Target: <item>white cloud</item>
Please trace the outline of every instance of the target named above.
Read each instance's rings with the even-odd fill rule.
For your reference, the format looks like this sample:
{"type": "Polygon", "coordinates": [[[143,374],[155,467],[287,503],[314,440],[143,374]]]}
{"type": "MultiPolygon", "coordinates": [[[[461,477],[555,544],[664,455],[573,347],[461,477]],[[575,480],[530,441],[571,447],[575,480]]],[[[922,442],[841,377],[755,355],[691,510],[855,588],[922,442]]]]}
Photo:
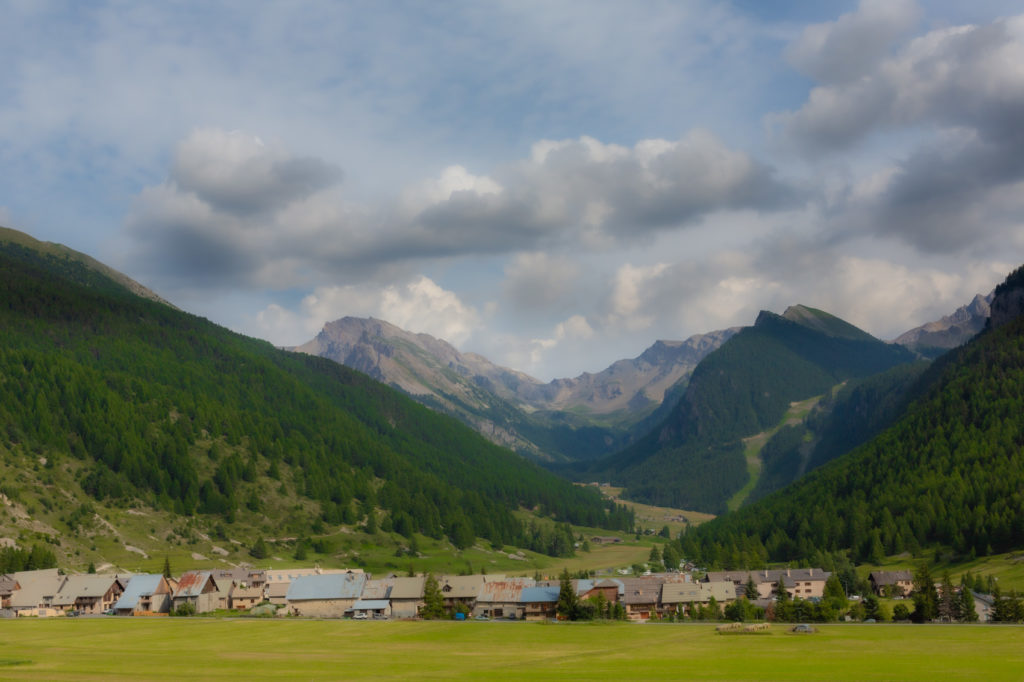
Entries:
{"type": "Polygon", "coordinates": [[[303,299],[297,312],[273,303],[257,315],[256,325],[280,345],[296,345],[312,338],[326,323],[346,316],[379,318],[414,333],[426,333],[459,346],[481,328],[481,316],[474,308],[463,303],[457,294],[441,287],[428,277],[420,276],[404,283],[381,287],[366,285],[327,286],[318,288],[303,299]]]}

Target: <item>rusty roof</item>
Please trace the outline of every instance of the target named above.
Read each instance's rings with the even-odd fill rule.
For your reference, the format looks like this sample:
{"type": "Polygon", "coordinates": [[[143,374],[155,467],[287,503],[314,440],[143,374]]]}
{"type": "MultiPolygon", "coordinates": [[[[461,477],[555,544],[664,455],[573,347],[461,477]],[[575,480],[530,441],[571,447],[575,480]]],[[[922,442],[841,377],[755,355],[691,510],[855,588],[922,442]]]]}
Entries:
{"type": "Polygon", "coordinates": [[[211,571],[193,571],[183,574],[179,579],[177,588],[174,594],[174,598],[198,596],[203,593],[207,582],[212,582],[215,590],[219,589],[211,571]]]}
{"type": "Polygon", "coordinates": [[[521,579],[510,579],[502,581],[488,582],[484,583],[480,586],[477,598],[477,603],[519,603],[523,588],[535,586],[535,581],[528,578],[521,579]]]}

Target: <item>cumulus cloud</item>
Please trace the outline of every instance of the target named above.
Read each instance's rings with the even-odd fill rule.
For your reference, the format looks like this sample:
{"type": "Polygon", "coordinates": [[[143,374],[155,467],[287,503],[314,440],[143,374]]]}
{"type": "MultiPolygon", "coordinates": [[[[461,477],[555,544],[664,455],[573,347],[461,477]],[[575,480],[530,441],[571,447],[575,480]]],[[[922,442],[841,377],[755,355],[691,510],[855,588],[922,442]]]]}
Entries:
{"type": "Polygon", "coordinates": [[[319,287],[302,300],[298,310],[293,311],[276,304],[270,305],[257,315],[256,323],[266,335],[278,339],[289,339],[291,344],[297,344],[307,340],[317,333],[325,323],[346,316],[373,317],[387,321],[409,331],[429,334],[458,346],[462,344],[482,326],[481,316],[473,307],[466,304],[452,291],[444,289],[428,277],[420,276],[404,283],[380,287],[365,284],[319,287]]]}
{"type": "Polygon", "coordinates": [[[538,245],[589,236],[592,245],[609,238],[618,239],[656,230],[684,227],[717,210],[745,208],[771,210],[792,204],[798,192],[776,177],[774,170],[727,146],[708,131],[694,130],[678,140],[645,139],[630,147],[604,143],[586,136],[574,140],[540,141],[533,146],[530,158],[507,166],[496,176],[504,191],[484,193],[477,191],[458,192],[422,212],[422,222],[440,234],[496,246],[531,242],[538,245]]]}
{"type": "MultiPolygon", "coordinates": [[[[345,200],[337,186],[342,171],[323,160],[295,156],[283,148],[239,132],[200,129],[178,144],[168,180],[141,192],[127,226],[138,257],[153,271],[181,275],[193,283],[287,287],[318,284],[328,278],[355,280],[388,263],[452,256],[528,252],[564,244],[598,251],[648,233],[685,228],[714,212],[739,208],[773,210],[793,202],[795,190],[776,178],[774,170],[727,146],[706,131],[693,131],[677,141],[646,139],[629,148],[584,137],[577,140],[545,141],[535,144],[529,158],[498,167],[492,175],[473,174],[462,166],[449,166],[437,178],[421,182],[399,194],[397,208],[386,202],[361,206],[345,200]]],[[[512,287],[520,296],[531,297],[517,271],[530,266],[525,260],[512,268],[512,287]]],[[[550,271],[543,279],[551,285],[566,277],[550,271]]]]}
{"type": "MultiPolygon", "coordinates": [[[[813,73],[822,80],[799,110],[776,117],[792,140],[814,155],[843,150],[879,134],[912,136],[919,141],[907,150],[895,146],[890,164],[853,183],[846,197],[832,206],[832,219],[838,235],[872,233],[894,237],[926,252],[951,253],[986,241],[1012,239],[1022,227],[1018,202],[1008,190],[1024,181],[1024,57],[1024,15],[981,25],[956,26],[932,30],[907,42],[890,55],[877,44],[873,53],[880,58],[860,62],[855,76],[834,73],[827,65],[813,73]]],[[[899,4],[890,7],[864,2],[856,13],[824,27],[812,27],[790,49],[791,59],[800,64],[833,54],[845,54],[845,43],[874,24],[885,45],[912,21],[912,7],[899,4]]]]}

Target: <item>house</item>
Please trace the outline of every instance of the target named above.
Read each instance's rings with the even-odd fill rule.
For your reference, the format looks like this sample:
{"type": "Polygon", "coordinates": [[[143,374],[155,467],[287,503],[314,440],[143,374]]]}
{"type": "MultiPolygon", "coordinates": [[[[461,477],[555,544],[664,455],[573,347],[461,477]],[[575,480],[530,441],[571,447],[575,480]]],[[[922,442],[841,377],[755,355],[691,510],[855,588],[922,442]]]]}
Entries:
{"type": "Polygon", "coordinates": [[[539,585],[531,587],[524,587],[521,592],[520,601],[523,608],[523,619],[528,620],[545,620],[557,618],[556,609],[560,594],[560,586],[539,585]]]}
{"type": "Polygon", "coordinates": [[[395,578],[389,596],[391,607],[391,615],[395,618],[413,618],[417,616],[420,609],[424,604],[424,595],[425,577],[419,576],[417,577],[403,577],[395,578]]]}
{"type": "Polygon", "coordinates": [[[5,608],[9,608],[11,595],[15,590],[19,589],[19,585],[13,575],[9,574],[2,574],[0,577],[0,609],[5,608]]]}
{"type": "Polygon", "coordinates": [[[231,590],[229,597],[230,610],[248,610],[258,605],[264,601],[264,588],[261,586],[252,586],[234,585],[231,590]]]}
{"type": "Polygon", "coordinates": [[[720,582],[676,583],[665,583],[662,587],[660,602],[660,615],[664,616],[674,613],[679,615],[688,614],[696,605],[707,606],[713,597],[719,605],[724,606],[736,600],[736,587],[732,581],[718,581],[720,582]]]}
{"type": "Polygon", "coordinates": [[[185,604],[191,604],[195,609],[196,613],[210,612],[222,607],[221,602],[221,591],[215,579],[210,571],[192,571],[184,574],[179,578],[178,585],[172,596],[172,608],[176,610],[185,604]]]}
{"type": "Polygon", "coordinates": [[[19,589],[12,591],[9,607],[19,617],[31,616],[46,617],[59,615],[62,611],[53,607],[53,601],[64,582],[64,576],[60,576],[57,568],[32,571],[18,572],[11,574],[17,584],[19,589]]]}
{"type": "Polygon", "coordinates": [[[361,597],[367,578],[365,573],[332,573],[326,574],[301,576],[291,582],[285,599],[294,614],[309,617],[343,617],[361,597]]]}
{"type": "Polygon", "coordinates": [[[899,571],[874,571],[869,574],[869,582],[876,595],[886,597],[894,597],[909,596],[914,589],[912,572],[907,570],[899,571]]]}
{"type": "Polygon", "coordinates": [[[496,581],[504,578],[504,576],[486,576],[482,575],[454,576],[441,575],[438,579],[439,588],[442,595],[445,610],[452,613],[459,604],[468,612],[472,611],[474,605],[481,586],[489,580],[496,581]]]}
{"type": "Polygon", "coordinates": [[[115,614],[124,616],[160,613],[166,613],[170,611],[172,598],[172,589],[166,578],[160,574],[143,574],[133,576],[128,580],[123,592],[113,607],[115,614]]]}
{"type": "Polygon", "coordinates": [[[486,582],[480,585],[472,612],[474,617],[495,618],[503,618],[515,620],[522,620],[525,615],[525,606],[521,601],[521,594],[524,588],[535,586],[535,580],[528,578],[510,578],[505,580],[486,582]]]}
{"type": "Polygon", "coordinates": [[[754,571],[713,571],[706,574],[703,582],[713,582],[732,581],[737,589],[737,594],[741,593],[751,579],[757,587],[757,595],[744,595],[750,600],[770,598],[780,580],[791,597],[805,599],[823,597],[825,583],[832,574],[819,568],[788,568],[784,569],[765,569],[754,571]]]}
{"type": "Polygon", "coordinates": [[[605,601],[612,603],[618,603],[623,597],[625,587],[623,581],[616,579],[605,579],[597,582],[590,580],[580,580],[576,581],[576,590],[578,595],[581,600],[591,599],[601,595],[605,601]]]}
{"type": "Polygon", "coordinates": [[[362,569],[322,569],[318,567],[279,569],[268,569],[263,572],[265,582],[264,587],[265,596],[273,605],[285,605],[287,601],[287,592],[292,581],[300,577],[315,575],[340,574],[348,573],[353,574],[359,574],[363,573],[362,569]]]}
{"type": "Polygon", "coordinates": [[[641,578],[623,579],[623,597],[622,601],[625,607],[627,619],[643,621],[657,615],[662,586],[666,581],[662,578],[645,577],[641,578]]]}
{"type": "Polygon", "coordinates": [[[65,611],[74,611],[90,614],[101,614],[114,606],[124,591],[127,580],[116,575],[92,574],[67,576],[53,600],[52,604],[55,608],[65,611]]]}

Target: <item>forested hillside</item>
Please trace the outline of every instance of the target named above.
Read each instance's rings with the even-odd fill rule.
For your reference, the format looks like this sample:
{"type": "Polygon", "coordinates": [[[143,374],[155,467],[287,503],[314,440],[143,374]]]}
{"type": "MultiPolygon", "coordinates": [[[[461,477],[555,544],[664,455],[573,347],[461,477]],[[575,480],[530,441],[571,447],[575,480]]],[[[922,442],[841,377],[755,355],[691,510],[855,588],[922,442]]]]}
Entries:
{"type": "Polygon", "coordinates": [[[632,514],[603,502],[595,492],[572,485],[490,443],[456,421],[434,413],[361,374],[324,359],[284,352],[158,302],[140,297],[82,261],[7,241],[0,245],[0,438],[8,451],[38,456],[46,467],[60,466],[65,457],[81,468],[80,487],[93,498],[145,504],[183,514],[217,515],[229,523],[238,515],[258,510],[264,499],[282,489],[316,502],[308,519],[302,506],[289,521],[334,525],[372,518],[407,536],[417,531],[432,537],[447,536],[460,548],[479,536],[497,543],[529,545],[525,530],[510,512],[519,507],[534,508],[561,521],[613,528],[632,528],[632,514]]]}
{"type": "Polygon", "coordinates": [[[1017,269],[997,291],[995,305],[1005,312],[1003,325],[987,329],[966,346],[946,354],[922,375],[913,389],[920,395],[894,424],[865,445],[819,469],[760,502],[687,533],[682,546],[686,555],[713,565],[808,560],[817,552],[847,552],[856,560],[877,560],[884,555],[938,545],[946,546],[965,557],[1003,552],[1024,546],[1024,322],[1019,301],[1024,300],[1024,269],[1017,269]]]}
{"type": "Polygon", "coordinates": [[[742,439],[778,425],[792,402],[822,394],[843,380],[870,375],[912,360],[912,354],[902,347],[886,344],[826,312],[795,305],[782,316],[762,311],[753,327],[745,328],[704,359],[695,370],[684,396],[661,425],[633,446],[577,474],[586,477],[605,477],[627,488],[628,498],[656,504],[719,513],[724,512],[727,499],[747,482],[748,475],[742,439]]]}

